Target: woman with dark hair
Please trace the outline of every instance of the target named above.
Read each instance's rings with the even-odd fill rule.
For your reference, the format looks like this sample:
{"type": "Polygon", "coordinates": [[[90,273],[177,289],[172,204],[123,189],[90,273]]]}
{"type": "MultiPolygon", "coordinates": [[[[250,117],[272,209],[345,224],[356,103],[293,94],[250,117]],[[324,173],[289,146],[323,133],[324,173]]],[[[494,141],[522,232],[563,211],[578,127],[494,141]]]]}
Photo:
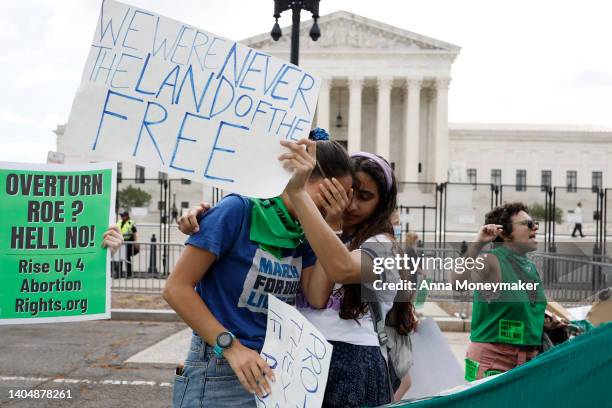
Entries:
{"type": "MultiPolygon", "coordinates": [[[[325,221],[318,213],[312,201],[304,194],[290,196],[299,218],[309,225],[303,227],[310,244],[317,254],[323,253],[333,255],[318,258],[312,276],[323,274],[328,277],[326,289],[330,296],[325,309],[312,308],[303,300],[297,304],[300,310],[324,335],[334,345],[323,407],[342,407],[375,406],[391,402],[393,398],[388,369],[381,350],[372,307],[378,307],[381,318],[387,317],[387,323],[395,328],[400,335],[408,335],[415,326],[414,314],[410,302],[398,302],[394,304],[396,291],[374,291],[376,305],[362,298],[362,290],[372,290],[372,281],[382,278],[373,273],[373,259],[393,257],[399,252],[395,242],[390,217],[396,207],[397,189],[392,169],[386,160],[370,153],[361,152],[353,154],[351,160],[357,186],[349,206],[343,212],[332,204],[338,201],[339,189],[332,183],[327,183],[324,199],[319,197],[327,216],[325,221]],[[340,232],[337,237],[327,232],[326,220],[332,228],[340,232]],[[337,215],[336,225],[330,215],[333,211],[337,215]]],[[[383,281],[399,281],[399,274],[396,269],[386,269],[383,281]]]]}
{"type": "Polygon", "coordinates": [[[468,259],[476,259],[487,244],[494,242],[493,248],[485,252],[481,258],[483,267],[467,269],[461,274],[453,274],[453,281],[523,283],[536,287],[532,290],[520,290],[489,292],[474,291],[470,342],[466,357],[466,379],[470,381],[507,371],[534,358],[538,353],[542,339],[547,303],[539,274],[534,263],[527,257],[527,253],[535,251],[537,247],[536,235],[538,228],[538,222],[533,220],[526,206],[521,203],[508,203],[491,210],[485,217],[485,225],[480,229],[475,242],[470,245],[464,257],[468,259]]]}
{"type": "MultiPolygon", "coordinates": [[[[270,392],[269,381],[274,379],[272,371],[260,354],[266,333],[268,293],[290,304],[294,304],[297,290],[301,287],[309,302],[320,307],[325,304],[328,294],[318,290],[319,284],[313,277],[314,256],[304,241],[303,229],[309,220],[297,220],[295,207],[289,197],[304,194],[310,199],[320,193],[321,176],[334,177],[341,191],[350,190],[353,182],[348,155],[337,142],[302,140],[296,143],[280,141],[290,151],[278,157],[286,167],[294,172],[281,196],[270,199],[252,199],[233,194],[225,197],[213,208],[206,212],[199,222],[199,231],[189,237],[185,248],[166,284],[163,297],[194,331],[188,356],[183,367],[178,367],[174,386],[173,403],[174,407],[210,406],[255,407],[254,393],[260,396],[270,392]],[[259,267],[264,262],[289,273],[272,277],[259,267]],[[273,285],[266,284],[267,280],[275,280],[273,285]]],[[[322,260],[330,254],[317,254],[322,260]]]]}

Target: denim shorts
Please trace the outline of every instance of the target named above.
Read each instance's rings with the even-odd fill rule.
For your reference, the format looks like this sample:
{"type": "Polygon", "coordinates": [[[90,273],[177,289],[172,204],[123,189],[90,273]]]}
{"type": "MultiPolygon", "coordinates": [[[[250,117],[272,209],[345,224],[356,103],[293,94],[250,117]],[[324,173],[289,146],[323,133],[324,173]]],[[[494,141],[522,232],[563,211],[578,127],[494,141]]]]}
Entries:
{"type": "Polygon", "coordinates": [[[226,407],[249,408],[256,407],[255,397],[242,386],[226,359],[217,357],[214,353],[213,348],[205,343],[200,336],[193,334],[190,347],[182,375],[175,375],[173,391],[173,408],[209,407],[226,407]]]}

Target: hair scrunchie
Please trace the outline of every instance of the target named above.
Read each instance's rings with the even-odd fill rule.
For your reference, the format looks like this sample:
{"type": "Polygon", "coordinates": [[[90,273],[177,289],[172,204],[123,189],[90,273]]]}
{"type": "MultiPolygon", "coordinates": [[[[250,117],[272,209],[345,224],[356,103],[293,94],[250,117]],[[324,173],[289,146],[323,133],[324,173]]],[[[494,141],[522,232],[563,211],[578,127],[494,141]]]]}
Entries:
{"type": "Polygon", "coordinates": [[[329,140],[329,134],[325,129],[319,128],[315,128],[310,132],[309,137],[311,140],[320,141],[324,141],[329,140]]]}

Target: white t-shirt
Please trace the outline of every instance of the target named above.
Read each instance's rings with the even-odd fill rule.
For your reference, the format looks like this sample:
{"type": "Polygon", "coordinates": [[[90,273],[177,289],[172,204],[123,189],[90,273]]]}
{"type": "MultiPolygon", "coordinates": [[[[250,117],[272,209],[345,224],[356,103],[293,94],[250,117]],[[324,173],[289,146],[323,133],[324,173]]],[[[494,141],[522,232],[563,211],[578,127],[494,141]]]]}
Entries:
{"type": "MultiPolygon", "coordinates": [[[[304,307],[298,306],[300,311],[325,337],[329,341],[338,341],[361,346],[379,346],[379,342],[369,310],[358,319],[341,319],[339,314],[342,298],[339,290],[343,285],[336,284],[325,309],[315,309],[308,306],[304,307]]],[[[368,239],[362,246],[368,248],[367,254],[375,253],[377,257],[395,257],[392,242],[385,234],[380,234],[368,239]]],[[[391,308],[395,297],[395,291],[374,291],[377,300],[381,305],[382,316],[384,317],[391,308]]],[[[381,276],[386,282],[399,282],[399,272],[395,268],[385,270],[381,276]]],[[[371,282],[363,285],[373,290],[371,282]]]]}
{"type": "Polygon", "coordinates": [[[583,216],[581,207],[579,207],[577,206],[574,211],[574,217],[575,223],[577,223],[579,224],[583,223],[583,216]]]}

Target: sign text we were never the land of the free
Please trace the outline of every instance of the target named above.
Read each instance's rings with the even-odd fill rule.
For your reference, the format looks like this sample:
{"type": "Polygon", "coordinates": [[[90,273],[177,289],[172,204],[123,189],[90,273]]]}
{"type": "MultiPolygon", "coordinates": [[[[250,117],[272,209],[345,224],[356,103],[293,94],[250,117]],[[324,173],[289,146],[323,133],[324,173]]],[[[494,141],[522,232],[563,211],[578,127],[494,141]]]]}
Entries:
{"type": "Polygon", "coordinates": [[[307,138],[316,105],[319,85],[317,78],[298,67],[262,52],[183,23],[118,2],[108,0],[103,2],[93,41],[66,131],[67,141],[90,157],[124,159],[171,172],[177,175],[245,194],[264,196],[279,194],[289,177],[276,160],[281,150],[278,140],[307,138]],[[262,179],[271,179],[268,186],[262,179]]]}

